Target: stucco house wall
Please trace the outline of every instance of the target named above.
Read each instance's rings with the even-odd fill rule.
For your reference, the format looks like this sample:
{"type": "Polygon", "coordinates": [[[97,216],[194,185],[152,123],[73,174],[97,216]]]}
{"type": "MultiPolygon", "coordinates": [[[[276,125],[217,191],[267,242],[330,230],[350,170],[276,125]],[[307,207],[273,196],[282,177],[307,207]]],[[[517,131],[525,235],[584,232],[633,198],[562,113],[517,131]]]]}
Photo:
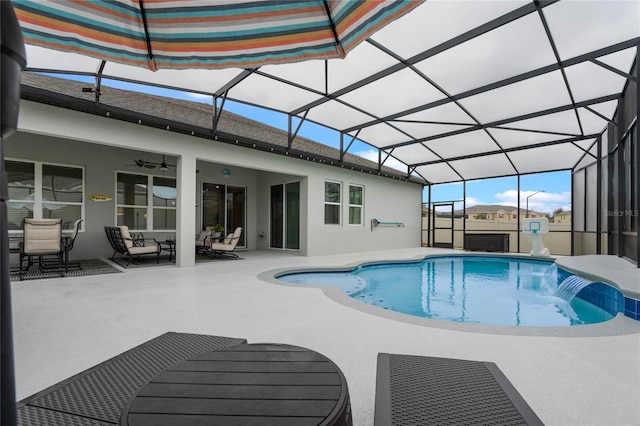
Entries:
{"type": "MultiPolygon", "coordinates": [[[[296,181],[301,182],[301,207],[300,254],[308,256],[420,246],[421,185],[269,153],[113,119],[29,101],[22,100],[17,134],[5,143],[5,158],[85,166],[85,197],[90,194],[112,195],[114,200],[106,202],[85,201],[83,232],[77,240],[72,258],[108,257],[112,253],[104,234],[103,226],[115,224],[115,171],[139,172],[146,174],[162,175],[161,171],[130,167],[134,158],[149,157],[149,153],[164,154],[176,157],[178,167],[167,172],[167,176],[175,175],[178,179],[178,265],[187,266],[194,264],[193,242],[200,226],[200,190],[203,182],[219,182],[221,168],[229,168],[232,173],[223,183],[246,187],[247,205],[246,230],[246,250],[268,249],[269,239],[258,236],[269,229],[269,188],[274,184],[296,181]],[[324,225],[324,184],[326,180],[342,182],[342,225],[324,225]],[[348,226],[348,184],[364,185],[364,222],[362,226],[348,226]],[[404,227],[380,227],[372,230],[370,224],[372,218],[382,221],[402,222],[404,227]]],[[[166,233],[159,232],[148,235],[163,237],[166,233]]]]}

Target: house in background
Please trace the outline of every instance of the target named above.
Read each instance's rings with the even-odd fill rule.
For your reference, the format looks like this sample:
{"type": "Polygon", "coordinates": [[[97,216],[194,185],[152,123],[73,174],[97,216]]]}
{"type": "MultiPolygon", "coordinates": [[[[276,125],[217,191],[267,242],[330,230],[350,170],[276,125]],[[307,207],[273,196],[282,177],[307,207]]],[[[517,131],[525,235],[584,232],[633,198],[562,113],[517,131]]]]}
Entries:
{"type": "Polygon", "coordinates": [[[553,223],[571,224],[572,216],[572,212],[570,211],[560,211],[562,212],[555,213],[552,219],[553,223]]]}
{"type": "Polygon", "coordinates": [[[82,233],[76,241],[72,256],[76,258],[101,258],[111,256],[112,251],[104,233],[104,226],[126,225],[150,238],[177,234],[177,265],[186,267],[195,263],[195,239],[200,230],[220,223],[230,230],[240,225],[244,229],[241,247],[250,250],[291,250],[307,256],[420,246],[422,183],[400,172],[348,154],[341,159],[339,150],[299,137],[291,144],[285,132],[225,111],[218,115],[213,132],[211,105],[104,87],[100,90],[100,103],[94,102],[95,94],[84,90],[82,82],[24,72],[22,78],[20,115],[17,133],[5,144],[10,191],[10,220],[18,225],[23,217],[61,217],[65,223],[84,218],[82,233]],[[372,219],[404,223],[404,227],[371,228],[372,219]]]}
{"type": "MultiPolygon", "coordinates": [[[[454,217],[460,217],[464,216],[468,220],[492,220],[508,222],[518,222],[518,208],[513,206],[499,205],[477,205],[468,207],[464,210],[454,210],[454,217]]],[[[545,217],[545,213],[538,212],[531,210],[520,209],[519,217],[522,218],[528,217],[532,218],[539,217],[545,217]]],[[[446,216],[446,212],[442,215],[446,216]]]]}

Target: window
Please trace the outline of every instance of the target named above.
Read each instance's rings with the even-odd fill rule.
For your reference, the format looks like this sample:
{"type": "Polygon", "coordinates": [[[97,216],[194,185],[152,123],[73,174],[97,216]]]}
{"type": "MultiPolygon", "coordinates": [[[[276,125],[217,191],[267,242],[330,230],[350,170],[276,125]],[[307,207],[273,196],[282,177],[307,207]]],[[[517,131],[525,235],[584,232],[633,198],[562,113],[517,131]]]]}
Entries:
{"type": "Polygon", "coordinates": [[[9,199],[8,206],[8,225],[10,230],[17,230],[22,228],[22,221],[26,218],[45,218],[62,219],[63,229],[72,229],[75,221],[83,218],[84,204],[84,173],[83,168],[77,167],[18,161],[6,160],[6,170],[8,178],[9,199]]]}
{"type": "Polygon", "coordinates": [[[341,195],[341,183],[328,181],[325,181],[325,200],[324,204],[325,218],[325,224],[335,224],[340,225],[341,195]]]}
{"type": "Polygon", "coordinates": [[[357,185],[349,185],[349,225],[363,225],[363,201],[364,187],[357,185]]]}
{"type": "Polygon", "coordinates": [[[172,178],[160,177],[153,177],[153,230],[176,230],[176,180],[172,178]]]}
{"type": "Polygon", "coordinates": [[[175,178],[124,173],[118,172],[116,179],[116,192],[117,196],[116,205],[116,225],[127,225],[131,230],[147,231],[162,230],[176,230],[176,182],[175,178]]]}

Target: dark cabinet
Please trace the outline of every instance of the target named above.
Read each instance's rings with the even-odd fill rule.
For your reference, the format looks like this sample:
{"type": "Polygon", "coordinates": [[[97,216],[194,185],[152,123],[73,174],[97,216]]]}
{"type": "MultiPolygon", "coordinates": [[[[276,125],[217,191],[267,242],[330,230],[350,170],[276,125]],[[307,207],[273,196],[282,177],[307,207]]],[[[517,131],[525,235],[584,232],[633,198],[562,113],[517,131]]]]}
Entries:
{"type": "Polygon", "coordinates": [[[467,233],[464,237],[464,249],[472,251],[503,252],[509,252],[509,234],[493,234],[481,233],[473,234],[467,233]]]}

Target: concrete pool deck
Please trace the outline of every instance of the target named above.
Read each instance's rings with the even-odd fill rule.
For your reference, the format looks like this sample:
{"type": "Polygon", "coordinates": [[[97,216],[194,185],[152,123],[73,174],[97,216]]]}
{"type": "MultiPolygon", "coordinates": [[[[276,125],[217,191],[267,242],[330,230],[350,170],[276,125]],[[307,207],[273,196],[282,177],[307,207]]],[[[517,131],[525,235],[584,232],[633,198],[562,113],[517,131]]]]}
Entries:
{"type": "MultiPolygon", "coordinates": [[[[541,333],[536,335],[498,334],[490,327],[478,325],[468,330],[446,328],[438,320],[420,324],[381,316],[335,302],[322,289],[275,285],[260,278],[268,271],[290,268],[335,267],[373,261],[413,259],[423,255],[453,252],[446,249],[412,249],[314,257],[305,257],[279,252],[241,252],[239,261],[223,260],[200,263],[191,268],[178,268],[172,265],[127,269],[126,273],[17,282],[12,284],[17,398],[21,399],[168,331],[207,334],[247,338],[250,343],[269,342],[294,344],[318,351],[330,358],[341,368],[348,381],[355,426],[372,425],[374,412],[376,359],[378,352],[454,358],[495,362],[546,425],[592,425],[623,426],[640,424],[640,322],[620,315],[608,325],[614,327],[580,326],[581,332],[570,337],[541,333]]],[[[636,269],[629,271],[628,280],[638,277],[636,269]]],[[[585,268],[593,263],[585,258],[585,268]]]]}

